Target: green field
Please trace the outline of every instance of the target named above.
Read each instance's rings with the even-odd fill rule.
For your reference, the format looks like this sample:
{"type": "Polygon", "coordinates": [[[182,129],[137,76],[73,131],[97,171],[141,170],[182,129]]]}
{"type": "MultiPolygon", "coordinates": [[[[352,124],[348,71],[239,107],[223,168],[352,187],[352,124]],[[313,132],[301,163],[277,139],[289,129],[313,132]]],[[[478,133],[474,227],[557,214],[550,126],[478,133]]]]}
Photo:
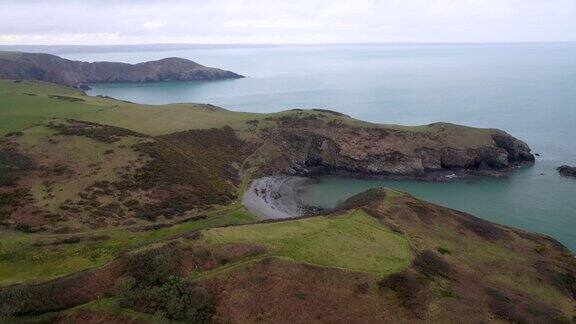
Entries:
{"type": "Polygon", "coordinates": [[[382,225],[374,218],[359,210],[355,210],[344,215],[318,217],[274,223],[232,227],[228,228],[216,228],[205,231],[204,239],[207,244],[236,243],[256,243],[267,247],[274,256],[285,257],[297,262],[303,262],[323,266],[340,268],[355,271],[378,273],[384,275],[401,271],[409,265],[412,259],[411,250],[406,238],[382,225]]]}
{"type": "Polygon", "coordinates": [[[79,90],[33,81],[25,81],[17,83],[9,80],[0,80],[0,136],[10,132],[16,131],[47,119],[55,118],[84,120],[112,126],[120,127],[150,135],[162,135],[184,130],[217,127],[244,125],[246,121],[265,116],[260,114],[233,112],[216,107],[206,105],[186,104],[177,104],[154,106],[134,104],[107,98],[87,96],[79,90]]]}
{"type": "Polygon", "coordinates": [[[300,117],[322,114],[331,120],[339,120],[344,124],[355,127],[373,127],[431,134],[443,133],[449,140],[449,144],[460,147],[488,145],[492,142],[489,135],[495,130],[475,128],[445,123],[417,126],[408,126],[385,124],[374,124],[354,119],[344,115],[335,115],[321,111],[309,110],[290,110],[271,114],[236,112],[209,105],[187,103],[163,105],[150,105],[136,104],[108,98],[87,96],[80,90],[37,81],[24,81],[16,83],[11,80],[0,80],[0,136],[51,118],[69,118],[129,129],[146,135],[163,135],[185,130],[229,126],[239,130],[246,129],[246,121],[259,121],[259,128],[272,126],[266,119],[298,114],[300,117]]]}
{"type": "Polygon", "coordinates": [[[254,222],[255,218],[238,205],[224,208],[210,212],[206,219],[189,222],[151,231],[139,232],[131,232],[128,228],[99,230],[68,235],[29,234],[14,232],[0,232],[0,286],[18,283],[27,283],[40,282],[70,274],[102,265],[123,253],[146,245],[167,240],[180,234],[211,227],[238,224],[242,224],[254,222]],[[80,235],[87,236],[91,235],[108,236],[107,240],[100,242],[82,242],[74,244],[67,244],[39,246],[40,242],[48,243],[55,240],[80,235]]]}

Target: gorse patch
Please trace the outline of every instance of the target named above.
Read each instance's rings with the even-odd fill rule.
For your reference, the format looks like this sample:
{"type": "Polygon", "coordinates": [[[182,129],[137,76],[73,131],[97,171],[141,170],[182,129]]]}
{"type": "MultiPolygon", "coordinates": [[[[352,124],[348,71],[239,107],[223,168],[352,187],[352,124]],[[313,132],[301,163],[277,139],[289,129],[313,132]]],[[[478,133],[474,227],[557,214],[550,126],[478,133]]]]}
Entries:
{"type": "Polygon", "coordinates": [[[84,136],[105,143],[113,143],[118,141],[123,137],[129,136],[142,137],[146,137],[146,136],[133,131],[117,127],[102,125],[94,123],[83,121],[68,120],[66,123],[48,123],[47,125],[51,128],[57,131],[57,135],[67,135],[84,136]]]}
{"type": "Polygon", "coordinates": [[[150,156],[152,160],[137,172],[132,180],[135,187],[147,190],[154,190],[160,196],[166,197],[162,201],[145,205],[141,212],[146,219],[154,220],[158,215],[178,215],[193,207],[228,203],[236,198],[236,186],[239,182],[239,168],[243,161],[250,151],[249,146],[238,138],[232,129],[228,127],[219,129],[195,130],[157,137],[154,142],[139,144],[136,149],[150,156]]]}
{"type": "Polygon", "coordinates": [[[413,312],[416,316],[420,317],[424,315],[427,301],[427,286],[426,282],[417,277],[412,271],[405,271],[392,274],[378,282],[379,289],[389,289],[394,292],[396,296],[400,301],[401,305],[413,312]]]}
{"type": "Polygon", "coordinates": [[[11,148],[0,148],[0,187],[5,186],[11,186],[15,185],[16,180],[20,177],[34,168],[34,164],[33,160],[26,156],[20,153],[16,150],[11,148]]]}
{"type": "Polygon", "coordinates": [[[169,245],[158,249],[147,250],[129,257],[127,267],[127,274],[131,277],[124,285],[119,297],[121,306],[151,314],[160,314],[169,319],[197,323],[202,323],[210,321],[215,310],[215,301],[211,294],[203,288],[180,278],[179,268],[182,256],[181,251],[173,246],[169,245]]]}

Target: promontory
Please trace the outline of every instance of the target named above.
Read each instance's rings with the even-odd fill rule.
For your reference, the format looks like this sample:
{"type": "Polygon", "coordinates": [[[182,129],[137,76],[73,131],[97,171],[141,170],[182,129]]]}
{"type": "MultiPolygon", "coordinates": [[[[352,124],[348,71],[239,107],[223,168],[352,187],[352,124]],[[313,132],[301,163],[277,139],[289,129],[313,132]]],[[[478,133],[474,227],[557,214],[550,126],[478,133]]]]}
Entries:
{"type": "Polygon", "coordinates": [[[91,83],[122,82],[149,82],[172,81],[219,80],[242,78],[243,76],[230,71],[207,67],[187,59],[172,57],[159,60],[133,64],[114,62],[85,62],[68,60],[51,54],[15,52],[0,52],[0,79],[24,79],[44,81],[69,86],[77,87],[91,83]]]}

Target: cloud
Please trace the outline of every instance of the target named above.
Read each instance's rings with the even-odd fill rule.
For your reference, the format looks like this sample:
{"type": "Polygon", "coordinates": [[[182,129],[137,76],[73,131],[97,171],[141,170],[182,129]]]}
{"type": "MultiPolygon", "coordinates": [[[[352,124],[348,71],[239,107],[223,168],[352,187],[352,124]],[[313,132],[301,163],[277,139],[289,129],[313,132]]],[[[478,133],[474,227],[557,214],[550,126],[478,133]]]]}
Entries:
{"type": "Polygon", "coordinates": [[[286,42],[290,43],[337,42],[450,42],[465,41],[472,42],[495,41],[576,41],[576,0],[570,0],[353,0],[214,0],[210,1],[192,0],[142,0],[138,1],[118,0],[86,0],[82,1],[62,0],[0,0],[0,44],[118,44],[143,43],[249,43],[286,42]]]}
{"type": "Polygon", "coordinates": [[[164,21],[148,21],[141,25],[145,28],[152,29],[158,29],[168,24],[164,21]]]}

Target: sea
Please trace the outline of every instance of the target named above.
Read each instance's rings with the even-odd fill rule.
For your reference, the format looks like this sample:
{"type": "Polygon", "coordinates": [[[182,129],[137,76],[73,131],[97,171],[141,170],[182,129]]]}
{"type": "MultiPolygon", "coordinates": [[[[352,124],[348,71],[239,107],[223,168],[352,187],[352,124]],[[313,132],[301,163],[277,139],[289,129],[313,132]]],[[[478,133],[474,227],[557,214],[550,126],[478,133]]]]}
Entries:
{"type": "Polygon", "coordinates": [[[89,95],[104,95],[140,103],[159,104],[182,102],[210,103],[232,110],[256,112],[274,112],[295,108],[318,108],[335,110],[369,122],[418,125],[442,121],[478,127],[499,128],[527,142],[538,156],[535,165],[518,169],[507,179],[480,179],[438,183],[416,181],[370,180],[324,177],[302,188],[301,197],[309,204],[330,208],[348,197],[372,187],[385,186],[405,191],[425,200],[464,211],[494,222],[549,235],[576,252],[576,179],[561,177],[554,169],[563,164],[576,165],[576,43],[493,43],[489,44],[372,44],[245,46],[210,46],[178,50],[155,50],[152,46],[140,51],[67,53],[60,56],[70,59],[86,61],[116,61],[134,63],[170,57],[187,58],[204,65],[230,70],[247,76],[243,79],[208,82],[181,82],[130,84],[94,84],[89,95]]]}

